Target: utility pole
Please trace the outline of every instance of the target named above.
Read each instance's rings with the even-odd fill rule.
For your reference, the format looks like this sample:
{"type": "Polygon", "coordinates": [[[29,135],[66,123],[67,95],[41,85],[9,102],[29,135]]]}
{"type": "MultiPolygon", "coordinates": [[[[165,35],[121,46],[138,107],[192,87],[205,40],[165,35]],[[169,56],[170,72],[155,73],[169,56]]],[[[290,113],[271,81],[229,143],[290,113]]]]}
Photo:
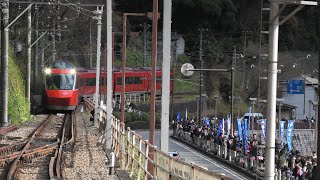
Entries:
{"type": "MultiPolygon", "coordinates": [[[[318,101],[316,105],[317,107],[316,111],[317,115],[316,122],[316,144],[317,157],[320,157],[320,146],[317,144],[320,144],[320,132],[319,134],[320,127],[320,123],[318,122],[320,115],[320,110],[319,112],[320,106],[319,100],[320,98],[320,85],[318,82],[318,101]]],[[[316,30],[318,45],[318,61],[320,61],[320,24],[320,6],[317,6],[316,11],[316,30]]],[[[320,177],[320,158],[317,158],[317,162],[318,166],[317,165],[315,170],[316,172],[316,177],[320,177]]],[[[320,67],[319,65],[318,74],[318,81],[320,78],[320,67]]]]}
{"type": "MultiPolygon", "coordinates": [[[[152,24],[153,22],[152,29],[152,54],[151,81],[151,95],[150,100],[151,98],[150,107],[150,133],[149,140],[150,144],[154,145],[154,141],[155,121],[155,107],[156,87],[156,77],[157,49],[157,41],[158,17],[158,0],[153,0],[153,11],[152,24]]],[[[152,154],[152,158],[153,160],[153,156],[152,154]]]]}
{"type": "Polygon", "coordinates": [[[161,145],[161,150],[167,153],[169,150],[169,118],[170,86],[170,67],[171,55],[170,57],[171,51],[171,22],[172,4],[172,0],[165,0],[164,3],[163,16],[164,14],[163,25],[163,52],[162,73],[162,85],[161,110],[161,142],[160,147],[161,145]]]}
{"type": "MultiPolygon", "coordinates": [[[[199,82],[199,114],[198,125],[200,128],[202,124],[201,123],[202,106],[202,71],[198,72],[200,73],[199,82]]],[[[203,56],[202,53],[203,35],[203,31],[204,30],[200,29],[200,42],[199,55],[200,65],[200,69],[202,69],[203,68],[202,57],[203,56]]]]}
{"type": "Polygon", "coordinates": [[[32,34],[31,29],[32,31],[31,13],[31,8],[29,8],[28,11],[27,22],[28,20],[28,30],[27,43],[28,47],[27,54],[28,59],[27,62],[27,94],[28,108],[30,111],[30,100],[31,92],[30,94],[31,84],[31,38],[32,34]]]}
{"type": "Polygon", "coordinates": [[[279,18],[278,14],[279,10],[279,3],[271,1],[270,4],[270,12],[269,35],[269,50],[268,76],[267,107],[267,116],[268,122],[267,120],[266,139],[266,157],[268,157],[266,160],[265,170],[264,177],[265,180],[269,180],[274,179],[275,159],[275,144],[276,114],[276,108],[277,86],[277,74],[278,52],[278,46],[279,24],[279,18]]]}
{"type": "Polygon", "coordinates": [[[52,60],[55,61],[56,59],[56,48],[55,35],[56,35],[55,32],[56,34],[55,29],[56,24],[55,20],[55,16],[53,16],[53,26],[52,39],[53,43],[52,50],[52,60]]]}
{"type": "Polygon", "coordinates": [[[91,70],[92,67],[92,21],[90,17],[89,24],[89,66],[91,70]]]}
{"type": "Polygon", "coordinates": [[[121,122],[124,123],[125,123],[125,104],[126,100],[125,87],[125,78],[126,60],[126,26],[127,14],[125,13],[123,13],[123,27],[122,48],[122,87],[121,104],[121,122]]]}
{"type": "MultiPolygon", "coordinates": [[[[37,87],[38,70],[38,58],[39,60],[38,56],[39,46],[38,41],[35,45],[34,60],[34,76],[33,80],[34,84],[33,86],[35,91],[37,91],[38,88],[37,87]]],[[[35,19],[35,30],[36,28],[35,35],[35,39],[38,39],[39,33],[38,31],[39,27],[39,10],[36,4],[35,6],[36,13],[35,16],[36,16],[35,19]]]]}
{"type": "Polygon", "coordinates": [[[234,114],[233,116],[234,102],[234,77],[236,65],[236,46],[234,46],[234,50],[233,55],[232,64],[231,79],[232,83],[231,81],[231,133],[233,136],[233,120],[234,114]]]}
{"type": "Polygon", "coordinates": [[[97,24],[97,55],[96,72],[96,82],[95,99],[95,103],[94,120],[94,127],[98,127],[98,118],[99,96],[99,89],[100,71],[100,59],[101,51],[100,53],[101,43],[101,28],[102,24],[101,19],[102,19],[103,7],[97,6],[97,10],[93,13],[97,16],[93,17],[98,21],[97,24]]]}
{"type": "Polygon", "coordinates": [[[112,128],[111,130],[112,110],[112,99],[113,101],[112,90],[113,69],[112,65],[113,66],[112,62],[113,62],[112,56],[113,52],[112,45],[113,38],[112,34],[112,0],[107,0],[107,7],[106,5],[107,13],[107,99],[106,103],[107,107],[107,120],[105,132],[106,133],[105,138],[106,136],[106,149],[111,149],[112,142],[111,140],[112,128]]]}
{"type": "Polygon", "coordinates": [[[6,28],[9,24],[9,0],[6,0],[6,2],[2,3],[2,24],[2,29],[3,27],[1,38],[1,57],[2,55],[1,63],[1,100],[2,98],[1,105],[1,112],[2,126],[6,127],[7,125],[8,127],[8,58],[9,38],[9,30],[10,29],[6,28]]]}
{"type": "MultiPolygon", "coordinates": [[[[243,58],[243,71],[242,78],[243,76],[242,81],[242,86],[245,87],[245,72],[246,74],[245,67],[245,61],[246,63],[245,58],[243,58]]],[[[243,53],[244,57],[246,54],[246,49],[247,35],[247,31],[244,31],[244,44],[243,51],[244,55],[243,53]]]]}
{"type": "Polygon", "coordinates": [[[143,38],[144,53],[143,60],[143,68],[145,65],[145,63],[147,59],[147,38],[146,40],[147,37],[146,32],[147,26],[146,28],[146,23],[144,23],[143,38]]]}

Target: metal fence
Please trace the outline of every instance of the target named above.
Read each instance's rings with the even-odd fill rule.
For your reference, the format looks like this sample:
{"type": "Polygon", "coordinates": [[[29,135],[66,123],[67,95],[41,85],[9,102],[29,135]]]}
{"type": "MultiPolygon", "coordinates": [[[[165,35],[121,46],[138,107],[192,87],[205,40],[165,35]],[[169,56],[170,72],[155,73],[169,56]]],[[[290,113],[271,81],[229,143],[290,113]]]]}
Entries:
{"type": "MultiPolygon", "coordinates": [[[[141,136],[130,129],[129,127],[125,131],[125,124],[120,122],[116,117],[112,117],[112,148],[116,156],[119,160],[121,170],[126,170],[133,179],[146,179],[169,180],[203,180],[207,179],[214,180],[229,180],[230,178],[211,172],[201,167],[173,157],[162,151],[148,142],[148,140],[144,140],[141,136]]],[[[106,122],[106,112],[104,108],[100,106],[99,111],[99,130],[103,132],[106,122]]],[[[94,106],[92,100],[84,98],[84,103],[87,110],[92,111],[94,106]]]]}

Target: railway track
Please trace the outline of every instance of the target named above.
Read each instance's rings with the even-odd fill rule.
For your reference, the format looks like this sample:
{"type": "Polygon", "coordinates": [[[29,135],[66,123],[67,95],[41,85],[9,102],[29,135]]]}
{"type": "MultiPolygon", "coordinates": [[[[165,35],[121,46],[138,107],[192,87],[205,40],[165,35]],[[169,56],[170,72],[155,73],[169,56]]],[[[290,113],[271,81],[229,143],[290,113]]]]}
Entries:
{"type": "MultiPolygon", "coordinates": [[[[63,158],[63,148],[68,144],[73,143],[74,139],[73,115],[67,113],[63,118],[55,115],[51,115],[44,121],[26,138],[21,137],[22,141],[14,143],[10,142],[11,143],[0,148],[0,164],[1,168],[0,175],[0,179],[25,179],[23,180],[32,179],[50,179],[51,175],[52,165],[57,168],[52,177],[61,177],[59,172],[63,158]],[[50,162],[53,160],[54,164],[50,162]]],[[[1,135],[1,128],[0,133],[1,135]]]]}

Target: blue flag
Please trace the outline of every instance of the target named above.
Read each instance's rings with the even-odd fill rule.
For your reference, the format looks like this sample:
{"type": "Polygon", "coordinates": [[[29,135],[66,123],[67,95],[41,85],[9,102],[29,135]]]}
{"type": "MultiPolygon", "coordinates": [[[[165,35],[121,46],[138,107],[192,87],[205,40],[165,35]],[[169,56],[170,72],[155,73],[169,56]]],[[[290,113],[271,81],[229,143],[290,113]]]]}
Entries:
{"type": "Polygon", "coordinates": [[[181,114],[182,113],[178,112],[177,117],[177,122],[180,122],[181,118],[181,114]]]}
{"type": "Polygon", "coordinates": [[[261,122],[261,127],[263,134],[265,140],[266,138],[266,119],[262,119],[261,122]]]}
{"type": "Polygon", "coordinates": [[[206,117],[205,122],[206,125],[210,127],[210,122],[208,117],[206,117]]]}
{"type": "Polygon", "coordinates": [[[242,119],[237,119],[238,133],[239,140],[242,140],[242,126],[241,121],[242,123],[242,119]]]}
{"type": "Polygon", "coordinates": [[[247,137],[246,133],[247,125],[247,119],[244,119],[242,125],[243,139],[242,143],[243,145],[244,154],[245,154],[245,150],[247,150],[247,137]]]}
{"type": "Polygon", "coordinates": [[[281,144],[285,143],[284,142],[284,129],[285,121],[280,121],[280,136],[281,144]]]}
{"type": "Polygon", "coordinates": [[[247,131],[247,137],[250,137],[250,124],[252,120],[253,117],[252,116],[251,108],[252,109],[250,106],[249,111],[249,118],[247,122],[247,128],[246,126],[247,130],[246,133],[247,131]]]}
{"type": "Polygon", "coordinates": [[[290,120],[288,121],[287,134],[287,142],[289,151],[293,150],[292,149],[292,135],[294,127],[294,120],[290,120]]]}
{"type": "Polygon", "coordinates": [[[220,120],[218,128],[218,133],[216,139],[218,139],[222,130],[223,126],[223,120],[224,119],[220,120]]]}

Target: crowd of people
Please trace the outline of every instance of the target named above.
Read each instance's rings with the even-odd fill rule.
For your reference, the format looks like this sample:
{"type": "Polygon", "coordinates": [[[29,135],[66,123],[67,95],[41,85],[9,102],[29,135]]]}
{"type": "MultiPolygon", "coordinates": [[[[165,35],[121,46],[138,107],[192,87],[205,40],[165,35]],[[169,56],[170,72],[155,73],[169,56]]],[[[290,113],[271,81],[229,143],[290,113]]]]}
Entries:
{"type": "MultiPolygon", "coordinates": [[[[175,124],[177,130],[179,130],[190,133],[191,138],[194,144],[196,138],[200,138],[223,146],[236,152],[242,155],[237,159],[240,165],[245,166],[245,159],[251,159],[252,161],[256,161],[256,159],[259,164],[263,164],[265,159],[265,150],[262,148],[258,148],[258,145],[264,144],[263,137],[258,138],[256,134],[248,135],[244,144],[243,139],[236,134],[228,134],[228,132],[220,129],[219,132],[219,125],[220,121],[216,118],[213,118],[209,120],[204,118],[201,119],[201,126],[198,126],[198,119],[193,118],[179,119],[175,124]]],[[[276,144],[276,158],[275,160],[277,169],[281,169],[281,172],[285,173],[286,175],[289,174],[300,180],[308,179],[312,179],[314,171],[313,170],[316,165],[316,154],[314,151],[312,156],[304,156],[298,151],[294,149],[289,151],[287,144],[281,144],[277,139],[276,144]]],[[[203,148],[209,148],[204,145],[203,148]]],[[[252,166],[252,170],[254,170],[252,166]]]]}

